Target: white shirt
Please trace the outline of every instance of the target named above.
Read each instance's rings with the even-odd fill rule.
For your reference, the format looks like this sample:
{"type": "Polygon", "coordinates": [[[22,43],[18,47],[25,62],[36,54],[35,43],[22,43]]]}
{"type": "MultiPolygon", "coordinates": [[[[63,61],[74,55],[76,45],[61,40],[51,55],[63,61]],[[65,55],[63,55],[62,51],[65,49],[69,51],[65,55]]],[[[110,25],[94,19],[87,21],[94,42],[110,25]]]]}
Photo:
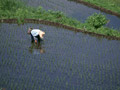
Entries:
{"type": "Polygon", "coordinates": [[[43,39],[43,35],[46,33],[38,29],[33,29],[31,32],[31,33],[33,36],[34,37],[38,35],[41,36],[39,37],[43,39]]]}
{"type": "Polygon", "coordinates": [[[35,36],[39,35],[40,31],[39,29],[33,29],[31,32],[32,35],[35,36]]]}

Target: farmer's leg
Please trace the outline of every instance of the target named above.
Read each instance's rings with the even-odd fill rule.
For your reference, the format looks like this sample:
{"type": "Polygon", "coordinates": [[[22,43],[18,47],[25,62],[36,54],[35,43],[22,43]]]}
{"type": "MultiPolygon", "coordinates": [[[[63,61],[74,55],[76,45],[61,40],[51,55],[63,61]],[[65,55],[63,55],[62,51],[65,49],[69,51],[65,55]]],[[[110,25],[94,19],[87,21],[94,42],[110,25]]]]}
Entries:
{"type": "Polygon", "coordinates": [[[31,36],[31,42],[34,42],[34,36],[33,38],[32,34],[30,34],[31,36]]]}
{"type": "Polygon", "coordinates": [[[39,35],[38,39],[39,37],[39,41],[43,41],[42,37],[41,39],[39,35]]]}
{"type": "Polygon", "coordinates": [[[36,36],[38,40],[38,42],[42,41],[42,40],[39,35],[37,36],[36,36]]]}

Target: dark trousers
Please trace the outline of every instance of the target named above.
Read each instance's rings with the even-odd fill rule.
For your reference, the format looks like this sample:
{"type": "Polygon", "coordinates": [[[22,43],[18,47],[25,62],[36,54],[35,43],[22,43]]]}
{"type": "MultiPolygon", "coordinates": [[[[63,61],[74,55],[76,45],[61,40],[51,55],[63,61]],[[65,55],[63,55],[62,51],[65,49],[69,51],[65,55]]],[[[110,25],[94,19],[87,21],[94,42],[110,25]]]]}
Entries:
{"type": "MultiPolygon", "coordinates": [[[[42,41],[42,40],[38,34],[37,36],[34,37],[38,39],[37,40],[38,42],[42,41]]],[[[33,34],[30,34],[31,36],[31,42],[34,42],[35,41],[33,36],[32,35],[33,34]]]]}

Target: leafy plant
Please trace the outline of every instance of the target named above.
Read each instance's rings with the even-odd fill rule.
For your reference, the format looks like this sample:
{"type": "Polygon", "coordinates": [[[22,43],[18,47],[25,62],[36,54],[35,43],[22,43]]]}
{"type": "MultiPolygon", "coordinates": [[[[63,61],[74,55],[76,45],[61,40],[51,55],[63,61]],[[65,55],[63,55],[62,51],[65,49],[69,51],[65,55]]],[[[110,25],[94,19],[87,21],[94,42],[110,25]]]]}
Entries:
{"type": "Polygon", "coordinates": [[[16,12],[16,14],[15,15],[18,20],[19,25],[20,24],[23,23],[25,18],[27,18],[28,14],[29,16],[29,11],[27,9],[23,9],[19,8],[16,12]]]}
{"type": "Polygon", "coordinates": [[[40,6],[34,11],[36,12],[33,11],[34,14],[35,12],[34,17],[37,18],[42,18],[42,16],[45,12],[45,10],[40,6]]]}
{"type": "Polygon", "coordinates": [[[14,0],[0,0],[0,9],[6,11],[4,10],[15,11],[19,8],[22,7],[24,7],[24,3],[21,3],[23,2],[16,0],[18,1],[14,0]]]}
{"type": "Polygon", "coordinates": [[[47,10],[49,11],[47,12],[57,18],[60,18],[64,16],[64,14],[62,12],[58,11],[47,10]]]}
{"type": "Polygon", "coordinates": [[[108,21],[104,15],[95,13],[93,15],[88,17],[86,21],[88,24],[96,28],[99,28],[104,25],[107,24],[108,21]]]}

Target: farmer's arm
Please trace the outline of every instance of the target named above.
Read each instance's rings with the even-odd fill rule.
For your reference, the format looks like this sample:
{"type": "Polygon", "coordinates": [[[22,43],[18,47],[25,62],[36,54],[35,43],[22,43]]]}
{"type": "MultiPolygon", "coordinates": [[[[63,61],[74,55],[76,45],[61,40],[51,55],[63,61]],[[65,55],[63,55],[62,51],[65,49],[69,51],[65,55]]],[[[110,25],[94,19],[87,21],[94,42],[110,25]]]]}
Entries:
{"type": "Polygon", "coordinates": [[[37,38],[34,36],[33,35],[34,42],[37,43],[37,38]]]}

